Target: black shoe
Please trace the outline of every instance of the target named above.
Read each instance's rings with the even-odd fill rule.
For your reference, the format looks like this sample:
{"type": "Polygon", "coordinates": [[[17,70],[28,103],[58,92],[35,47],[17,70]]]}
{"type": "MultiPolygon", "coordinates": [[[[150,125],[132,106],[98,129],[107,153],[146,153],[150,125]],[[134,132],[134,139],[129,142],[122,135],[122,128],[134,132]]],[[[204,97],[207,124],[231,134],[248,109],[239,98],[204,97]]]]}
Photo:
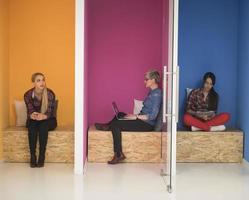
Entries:
{"type": "Polygon", "coordinates": [[[41,162],[37,164],[37,167],[40,168],[44,167],[44,162],[41,162]]]}
{"type": "Polygon", "coordinates": [[[108,131],[110,131],[110,126],[108,122],[108,124],[96,123],[95,122],[95,126],[97,130],[108,131]]]}
{"type": "Polygon", "coordinates": [[[31,155],[30,162],[30,166],[31,168],[35,168],[37,166],[36,161],[36,156],[35,155],[31,155]]]}
{"type": "Polygon", "coordinates": [[[45,156],[41,155],[39,155],[39,157],[37,165],[38,168],[44,167],[45,156]]]}

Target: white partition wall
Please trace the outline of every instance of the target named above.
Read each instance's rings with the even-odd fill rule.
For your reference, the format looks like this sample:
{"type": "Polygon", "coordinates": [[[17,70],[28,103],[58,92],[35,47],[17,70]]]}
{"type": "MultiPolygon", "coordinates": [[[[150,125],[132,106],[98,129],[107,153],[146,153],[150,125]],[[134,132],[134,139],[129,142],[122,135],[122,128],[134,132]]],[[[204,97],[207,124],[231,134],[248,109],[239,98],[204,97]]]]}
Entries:
{"type": "Polygon", "coordinates": [[[84,144],[84,132],[85,128],[84,119],[84,104],[85,106],[84,97],[84,76],[85,72],[84,67],[84,0],[76,0],[75,3],[75,124],[74,129],[75,133],[75,137],[74,160],[74,170],[75,174],[83,174],[84,162],[83,158],[84,144]]]}
{"type": "Polygon", "coordinates": [[[163,134],[162,147],[163,157],[166,161],[165,165],[162,170],[162,175],[166,177],[167,188],[170,193],[174,189],[175,185],[174,177],[176,173],[176,140],[177,132],[178,112],[179,86],[179,78],[178,55],[178,0],[169,0],[169,22],[168,45],[168,61],[167,66],[164,66],[163,71],[163,125],[162,136],[163,134]]]}
{"type": "Polygon", "coordinates": [[[178,18],[179,0],[170,0],[170,9],[173,13],[170,13],[170,28],[171,32],[169,40],[171,44],[170,46],[169,53],[170,54],[169,59],[169,65],[173,73],[172,88],[172,123],[172,142],[171,140],[172,146],[171,156],[172,158],[172,175],[176,175],[176,142],[177,128],[179,108],[179,76],[178,55],[178,18]]]}

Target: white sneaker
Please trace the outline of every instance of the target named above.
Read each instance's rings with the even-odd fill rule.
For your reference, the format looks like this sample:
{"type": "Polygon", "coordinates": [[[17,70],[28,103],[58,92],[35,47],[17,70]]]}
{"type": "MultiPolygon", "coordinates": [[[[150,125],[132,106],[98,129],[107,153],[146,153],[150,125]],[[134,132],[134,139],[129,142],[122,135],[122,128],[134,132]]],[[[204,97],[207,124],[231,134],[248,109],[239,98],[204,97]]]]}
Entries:
{"type": "Polygon", "coordinates": [[[218,125],[220,126],[212,126],[210,127],[210,131],[214,132],[217,131],[225,131],[226,129],[227,128],[223,125],[218,125]]]}
{"type": "Polygon", "coordinates": [[[200,131],[203,130],[194,126],[191,126],[191,131],[200,131]]]}

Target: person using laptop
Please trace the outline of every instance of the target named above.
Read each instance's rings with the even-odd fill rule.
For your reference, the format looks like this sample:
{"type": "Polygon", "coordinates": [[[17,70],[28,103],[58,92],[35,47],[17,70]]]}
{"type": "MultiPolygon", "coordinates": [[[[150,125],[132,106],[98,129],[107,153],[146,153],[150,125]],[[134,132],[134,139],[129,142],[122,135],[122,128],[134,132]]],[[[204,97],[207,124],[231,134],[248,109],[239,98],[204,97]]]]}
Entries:
{"type": "Polygon", "coordinates": [[[216,79],[215,75],[211,72],[207,72],[203,78],[203,84],[202,88],[194,89],[191,92],[188,97],[186,107],[186,112],[183,120],[185,125],[191,127],[191,131],[196,131],[200,130],[207,131],[221,131],[225,130],[224,124],[230,120],[230,114],[225,112],[223,113],[217,114],[218,103],[219,97],[217,93],[214,88],[215,83],[216,79]]]}
{"type": "MultiPolygon", "coordinates": [[[[144,83],[146,88],[149,88],[149,92],[144,100],[143,105],[141,112],[137,115],[131,114],[127,114],[123,112],[118,112],[110,122],[105,124],[96,123],[95,126],[98,130],[102,130],[107,131],[111,130],[113,137],[113,143],[114,155],[112,159],[107,164],[116,164],[122,162],[126,158],[123,152],[122,147],[122,137],[121,132],[124,131],[142,131],[142,132],[154,130],[154,126],[156,122],[156,119],[160,109],[162,101],[162,92],[160,88],[159,89],[160,76],[159,72],[155,70],[151,70],[147,72],[146,71],[144,83]]],[[[117,107],[114,103],[114,110],[117,107]]]]}

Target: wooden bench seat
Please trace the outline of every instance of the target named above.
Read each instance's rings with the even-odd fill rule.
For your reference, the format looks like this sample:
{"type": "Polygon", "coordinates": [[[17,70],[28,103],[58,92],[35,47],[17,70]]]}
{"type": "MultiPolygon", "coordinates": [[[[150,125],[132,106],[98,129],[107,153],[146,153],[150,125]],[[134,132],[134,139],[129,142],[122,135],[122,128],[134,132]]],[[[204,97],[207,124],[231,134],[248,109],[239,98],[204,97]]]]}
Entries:
{"type": "Polygon", "coordinates": [[[228,130],[223,132],[204,132],[200,131],[196,132],[186,131],[178,131],[177,138],[177,162],[204,162],[227,163],[238,163],[242,162],[243,156],[243,132],[238,130],[228,130]]]}
{"type": "MultiPolygon", "coordinates": [[[[161,145],[161,132],[123,132],[122,137],[123,148],[125,153],[127,157],[126,162],[160,162],[161,160],[161,145]]],[[[104,131],[96,130],[95,127],[91,126],[88,132],[88,162],[107,162],[113,155],[112,135],[110,131],[104,131]]]]}
{"type": "MultiPolygon", "coordinates": [[[[177,136],[177,162],[208,162],[237,163],[242,161],[243,155],[243,132],[236,130],[231,131],[219,132],[202,132],[178,131],[177,136]]],[[[167,133],[155,132],[122,132],[123,151],[127,157],[126,162],[149,162],[158,163],[166,161],[166,146],[160,144],[167,144],[167,133]]],[[[98,163],[107,162],[113,155],[112,135],[110,131],[104,131],[96,130],[95,127],[91,126],[88,132],[88,162],[94,162],[98,163]]]]}
{"type": "MultiPolygon", "coordinates": [[[[49,133],[48,137],[48,141],[46,153],[46,162],[55,162],[70,163],[74,162],[74,131],[73,127],[66,126],[68,127],[58,127],[54,130],[49,133]]],[[[28,133],[26,127],[10,127],[3,131],[3,154],[5,162],[29,162],[30,156],[29,152],[28,137],[28,133]]],[[[37,153],[39,146],[39,141],[37,144],[37,153]]]]}

